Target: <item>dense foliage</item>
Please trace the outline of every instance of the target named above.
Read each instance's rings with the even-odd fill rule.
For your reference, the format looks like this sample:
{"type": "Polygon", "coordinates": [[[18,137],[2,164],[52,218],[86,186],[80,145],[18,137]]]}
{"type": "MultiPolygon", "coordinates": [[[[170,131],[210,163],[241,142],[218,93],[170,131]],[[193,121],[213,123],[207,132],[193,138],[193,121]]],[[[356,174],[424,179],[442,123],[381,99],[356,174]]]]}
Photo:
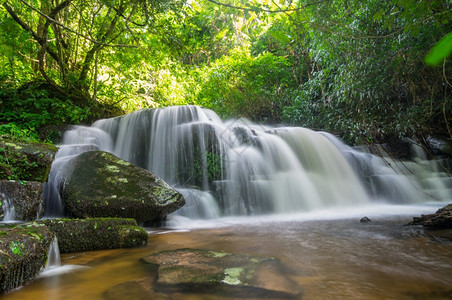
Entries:
{"type": "MultiPolygon", "coordinates": [[[[68,123],[81,123],[142,108],[172,105],[196,104],[211,108],[224,117],[245,117],[260,122],[285,123],[332,131],[351,143],[383,141],[396,137],[436,134],[452,137],[450,125],[452,108],[452,72],[450,55],[452,4],[444,0],[370,0],[360,1],[338,0],[317,1],[311,0],[285,1],[204,0],[200,2],[176,0],[64,0],[10,0],[3,3],[0,21],[0,133],[5,135],[38,137],[36,133],[47,127],[68,123]],[[437,42],[438,47],[428,59],[434,66],[424,63],[427,54],[437,42]]],[[[39,138],[50,138],[42,133],[39,138]]]]}

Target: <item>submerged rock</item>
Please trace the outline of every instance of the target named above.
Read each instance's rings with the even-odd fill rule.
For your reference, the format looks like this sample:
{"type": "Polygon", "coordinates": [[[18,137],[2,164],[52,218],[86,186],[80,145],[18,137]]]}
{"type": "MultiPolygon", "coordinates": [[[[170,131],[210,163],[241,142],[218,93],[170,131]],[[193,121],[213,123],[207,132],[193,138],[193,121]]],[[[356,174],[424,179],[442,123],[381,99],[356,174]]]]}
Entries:
{"type": "Polygon", "coordinates": [[[72,168],[63,187],[63,197],[68,215],[76,218],[103,217],[135,218],[139,224],[162,220],[165,216],[181,207],[185,204],[184,197],[158,177],[145,169],[140,168],[109,153],[100,151],[90,151],[83,153],[72,159],[71,164],[72,168]]]}
{"type": "Polygon", "coordinates": [[[406,225],[422,225],[427,227],[444,228],[452,228],[452,204],[450,204],[436,211],[436,213],[427,215],[421,215],[421,217],[414,217],[412,221],[406,225]]]}
{"type": "Polygon", "coordinates": [[[44,224],[57,236],[60,252],[65,253],[107,249],[124,248],[138,247],[146,244],[148,239],[148,234],[143,228],[139,227],[134,219],[97,218],[91,219],[49,219],[41,221],[44,224]]]}
{"type": "Polygon", "coordinates": [[[295,282],[285,275],[283,266],[278,259],[271,257],[261,257],[249,255],[196,249],[178,249],[157,252],[146,257],[142,260],[156,267],[158,273],[156,285],[156,291],[167,292],[190,292],[215,294],[226,293],[230,296],[243,297],[274,297],[279,298],[296,297],[301,294],[301,290],[295,282]]]}
{"type": "Polygon", "coordinates": [[[39,182],[9,181],[0,181],[0,219],[4,218],[6,213],[5,208],[7,203],[14,208],[14,220],[23,221],[32,221],[40,218],[43,216],[44,210],[43,183],[39,182]]]}
{"type": "Polygon", "coordinates": [[[360,219],[360,223],[367,223],[371,222],[371,219],[370,219],[366,216],[360,219]]]}
{"type": "Polygon", "coordinates": [[[43,224],[39,225],[34,223],[25,225],[0,225],[0,293],[9,291],[15,288],[19,287],[35,278],[45,265],[48,257],[48,251],[54,236],[43,224]]]}

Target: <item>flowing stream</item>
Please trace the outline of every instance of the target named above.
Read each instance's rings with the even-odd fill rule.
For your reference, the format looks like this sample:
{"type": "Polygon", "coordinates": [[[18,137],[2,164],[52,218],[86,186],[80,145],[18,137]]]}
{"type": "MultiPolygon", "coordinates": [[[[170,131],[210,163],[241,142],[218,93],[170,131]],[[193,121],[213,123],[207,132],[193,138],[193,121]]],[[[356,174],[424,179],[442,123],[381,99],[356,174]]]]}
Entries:
{"type": "MultiPolygon", "coordinates": [[[[194,106],[185,106],[140,111],[117,118],[99,120],[89,127],[77,126],[67,131],[51,171],[46,203],[46,217],[63,216],[63,206],[58,192],[70,167],[70,158],[84,151],[99,150],[107,151],[155,173],[183,194],[188,204],[169,216],[164,228],[149,228],[149,244],[142,248],[91,252],[61,255],[63,265],[88,267],[41,278],[24,287],[5,296],[6,299],[139,299],[140,288],[151,290],[155,278],[139,259],[159,250],[190,247],[278,257],[287,268],[286,273],[302,287],[304,299],[452,299],[452,233],[449,229],[435,231],[404,225],[414,216],[432,212],[452,201],[451,180],[435,163],[427,160],[419,149],[412,149],[420,158],[415,162],[399,162],[387,157],[383,159],[351,148],[330,134],[297,127],[272,127],[253,124],[245,120],[222,121],[214,112],[194,106]],[[373,222],[359,223],[362,216],[368,216],[373,222]]],[[[158,299],[229,299],[228,295],[209,295],[201,292],[197,294],[153,295],[158,299]]]]}
{"type": "Polygon", "coordinates": [[[183,294],[179,293],[168,295],[157,293],[144,297],[140,294],[142,288],[152,290],[155,275],[139,260],[156,251],[189,247],[229,252],[278,257],[286,267],[286,274],[301,286],[303,299],[452,299],[452,231],[430,231],[418,227],[402,226],[410,219],[409,215],[436,210],[431,206],[383,206],[354,211],[344,211],[337,215],[330,212],[319,212],[314,215],[301,215],[222,218],[214,221],[199,221],[191,225],[191,229],[150,229],[148,246],[132,249],[123,249],[67,254],[62,255],[62,265],[86,266],[82,269],[75,269],[70,272],[40,278],[20,289],[3,296],[5,300],[66,299],[118,299],[232,299],[226,295],[212,295],[204,293],[183,294]],[[359,222],[362,213],[368,215],[372,222],[364,224],[359,222]]]}

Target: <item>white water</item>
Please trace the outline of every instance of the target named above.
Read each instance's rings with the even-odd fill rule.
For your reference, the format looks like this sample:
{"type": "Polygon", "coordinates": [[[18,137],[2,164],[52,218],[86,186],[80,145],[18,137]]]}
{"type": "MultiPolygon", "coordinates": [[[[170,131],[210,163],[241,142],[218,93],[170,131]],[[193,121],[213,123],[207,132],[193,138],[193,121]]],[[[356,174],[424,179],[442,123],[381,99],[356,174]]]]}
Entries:
{"type": "Polygon", "coordinates": [[[41,278],[50,277],[55,276],[74,271],[80,269],[86,269],[86,266],[76,265],[62,265],[61,260],[57,237],[55,236],[51,243],[49,247],[47,261],[45,266],[39,276],[41,278]]]}
{"type": "Polygon", "coordinates": [[[394,167],[390,168],[383,160],[375,156],[352,149],[330,134],[317,132],[304,128],[283,127],[275,128],[253,124],[245,120],[223,121],[212,111],[194,106],[184,106],[140,111],[116,118],[99,120],[90,127],[76,126],[65,133],[63,145],[58,153],[50,175],[49,193],[46,201],[47,215],[63,215],[63,209],[59,193],[70,166],[69,159],[81,152],[98,149],[110,152],[126,160],[153,172],[185,195],[188,205],[171,216],[176,219],[184,216],[193,219],[216,219],[220,217],[252,215],[287,214],[321,211],[337,211],[348,208],[365,207],[375,204],[414,204],[434,200],[443,203],[452,199],[451,184],[447,176],[439,171],[425,168],[425,160],[420,155],[419,162],[410,167],[410,176],[394,167]]]}
{"type": "Polygon", "coordinates": [[[4,193],[1,193],[1,197],[0,198],[3,199],[2,203],[2,207],[4,216],[2,222],[8,223],[15,222],[16,222],[16,216],[14,204],[12,199],[8,198],[4,193]]]}
{"type": "Polygon", "coordinates": [[[47,270],[61,266],[60,252],[59,251],[58,240],[56,236],[55,236],[51,243],[49,247],[48,253],[48,257],[47,262],[45,268],[47,270]]]}

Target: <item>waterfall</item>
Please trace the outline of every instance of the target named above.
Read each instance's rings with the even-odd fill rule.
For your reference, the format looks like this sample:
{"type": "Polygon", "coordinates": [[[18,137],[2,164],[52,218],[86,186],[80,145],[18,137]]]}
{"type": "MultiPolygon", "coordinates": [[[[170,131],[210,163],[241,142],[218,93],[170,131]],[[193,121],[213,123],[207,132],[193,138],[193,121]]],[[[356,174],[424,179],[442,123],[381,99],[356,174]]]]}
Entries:
{"type": "Polygon", "coordinates": [[[46,277],[58,276],[62,274],[72,272],[76,270],[80,270],[89,268],[90,267],[79,265],[62,265],[61,262],[58,240],[56,235],[49,246],[46,264],[42,269],[39,277],[43,278],[46,277]]]}
{"type": "Polygon", "coordinates": [[[14,204],[12,199],[6,197],[6,196],[3,192],[1,195],[2,197],[0,198],[4,199],[2,204],[3,214],[4,212],[3,222],[15,222],[16,220],[16,216],[14,204]]]}
{"type": "MultiPolygon", "coordinates": [[[[372,203],[377,201],[388,203],[418,203],[426,200],[425,185],[419,183],[417,179],[399,173],[376,156],[353,149],[330,134],[297,127],[273,127],[254,124],[242,119],[223,122],[213,111],[195,106],[180,106],[139,111],[119,117],[96,121],[91,127],[75,126],[65,133],[63,142],[51,171],[46,205],[52,215],[61,215],[63,211],[59,191],[65,175],[70,168],[69,159],[82,152],[97,149],[110,152],[123,159],[151,171],[181,192],[187,200],[187,205],[176,213],[193,218],[214,218],[225,216],[299,212],[372,203]]],[[[451,191],[445,186],[442,200],[450,199],[451,191]]]]}
{"type": "Polygon", "coordinates": [[[56,235],[50,244],[48,252],[48,256],[46,264],[44,271],[48,271],[57,268],[61,266],[60,252],[59,251],[58,240],[56,235]]]}

